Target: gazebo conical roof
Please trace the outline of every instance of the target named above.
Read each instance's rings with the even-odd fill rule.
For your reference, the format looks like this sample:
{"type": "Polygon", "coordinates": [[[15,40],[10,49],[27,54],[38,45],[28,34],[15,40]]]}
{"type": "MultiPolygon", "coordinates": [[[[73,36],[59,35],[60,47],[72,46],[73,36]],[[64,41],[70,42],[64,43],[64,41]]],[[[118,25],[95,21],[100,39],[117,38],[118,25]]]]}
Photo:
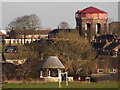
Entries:
{"type": "Polygon", "coordinates": [[[47,57],[43,59],[40,65],[40,68],[48,68],[55,69],[66,68],[64,66],[59,59],[55,56],[47,56],[47,57]]]}

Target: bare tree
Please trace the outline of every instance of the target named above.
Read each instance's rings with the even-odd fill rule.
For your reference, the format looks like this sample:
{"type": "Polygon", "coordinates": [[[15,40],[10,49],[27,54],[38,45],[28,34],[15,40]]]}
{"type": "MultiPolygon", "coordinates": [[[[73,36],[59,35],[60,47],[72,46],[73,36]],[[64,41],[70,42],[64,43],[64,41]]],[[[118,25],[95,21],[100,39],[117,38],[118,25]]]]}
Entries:
{"type": "Polygon", "coordinates": [[[40,20],[38,16],[34,14],[30,14],[32,15],[25,15],[21,17],[16,18],[11,22],[8,24],[7,29],[10,30],[17,30],[15,29],[20,30],[24,30],[22,29],[27,30],[34,30],[40,28],[40,20]]]}
{"type": "Polygon", "coordinates": [[[41,43],[42,46],[40,47],[40,44],[36,46],[39,46],[37,47],[44,49],[42,53],[44,57],[45,56],[49,55],[47,56],[55,55],[59,57],[59,58],[65,66],[66,71],[67,71],[73,75],[76,76],[81,73],[87,73],[87,74],[91,72],[93,71],[91,71],[94,66],[93,64],[96,54],[93,48],[92,49],[92,45],[86,40],[80,37],[77,30],[73,30],[69,32],[66,32],[62,30],[57,34],[56,35],[56,39],[55,37],[53,41],[51,41],[52,39],[49,41],[45,41],[45,43],[49,43],[48,45],[43,47],[42,42],[41,43]]]}
{"type": "Polygon", "coordinates": [[[110,23],[114,21],[115,20],[111,17],[109,18],[108,19],[108,23],[110,23]]]}
{"type": "Polygon", "coordinates": [[[58,56],[61,61],[64,65],[65,66],[65,70],[68,71],[69,74],[75,76],[82,74],[82,73],[87,74],[91,72],[92,68],[94,68],[94,60],[96,56],[96,54],[90,43],[86,40],[79,36],[78,32],[79,31],[75,30],[68,32],[63,31],[65,30],[60,30],[60,31],[57,35],[56,33],[56,38],[52,39],[42,39],[39,41],[34,42],[20,47],[23,47],[20,50],[21,53],[18,55],[24,56],[22,57],[29,58],[30,56],[31,61],[30,63],[36,62],[32,60],[32,57],[36,58],[40,58],[41,56],[45,57],[46,56],[58,56]]]}
{"type": "Polygon", "coordinates": [[[38,16],[34,14],[30,14],[32,15],[25,15],[21,17],[15,18],[14,20],[10,22],[6,28],[8,29],[6,30],[10,30],[9,34],[11,37],[12,38],[25,38],[26,35],[30,32],[31,32],[32,29],[32,31],[40,28],[42,27],[40,27],[41,23],[40,20],[38,16]]]}
{"type": "Polygon", "coordinates": [[[63,21],[64,22],[61,22],[58,26],[59,29],[69,29],[69,24],[68,23],[63,21]]]}

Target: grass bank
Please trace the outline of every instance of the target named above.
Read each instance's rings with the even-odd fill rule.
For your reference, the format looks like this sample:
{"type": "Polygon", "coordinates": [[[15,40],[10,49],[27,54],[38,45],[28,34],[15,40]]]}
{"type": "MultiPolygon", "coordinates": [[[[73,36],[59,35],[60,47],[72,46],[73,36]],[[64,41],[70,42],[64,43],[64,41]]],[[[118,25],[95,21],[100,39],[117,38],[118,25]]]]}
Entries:
{"type": "MultiPolygon", "coordinates": [[[[67,86],[69,87],[65,86],[65,82],[62,82],[61,84],[61,88],[118,88],[118,83],[114,82],[103,82],[89,83],[75,82],[69,82],[69,86],[67,86]]],[[[3,88],[59,88],[58,85],[58,83],[52,82],[46,82],[48,83],[44,82],[45,83],[39,82],[41,83],[11,83],[3,84],[3,88]]]]}

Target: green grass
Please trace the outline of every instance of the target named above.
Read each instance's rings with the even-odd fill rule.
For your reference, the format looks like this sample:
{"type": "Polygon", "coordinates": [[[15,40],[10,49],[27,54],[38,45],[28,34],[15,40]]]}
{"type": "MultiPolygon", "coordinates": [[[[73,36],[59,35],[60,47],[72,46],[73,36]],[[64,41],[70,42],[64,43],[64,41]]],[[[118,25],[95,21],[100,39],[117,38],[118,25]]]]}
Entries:
{"type": "MultiPolygon", "coordinates": [[[[61,87],[62,88],[118,88],[118,83],[114,82],[103,82],[89,83],[75,82],[70,82],[68,87],[65,86],[65,82],[62,82],[61,87]]],[[[58,83],[54,83],[53,82],[49,83],[11,83],[3,84],[3,87],[6,88],[58,88],[58,83]]]]}

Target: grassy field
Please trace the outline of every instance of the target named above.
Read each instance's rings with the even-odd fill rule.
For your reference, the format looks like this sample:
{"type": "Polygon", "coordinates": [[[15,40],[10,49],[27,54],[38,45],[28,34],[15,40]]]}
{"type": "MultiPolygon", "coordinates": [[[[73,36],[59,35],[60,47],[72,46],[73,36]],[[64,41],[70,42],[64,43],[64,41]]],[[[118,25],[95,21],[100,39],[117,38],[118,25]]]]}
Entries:
{"type": "MultiPolygon", "coordinates": [[[[66,85],[65,87],[65,82],[62,82],[61,87],[61,88],[118,88],[118,83],[114,82],[103,82],[89,83],[75,82],[70,82],[68,87],[66,85]]],[[[58,88],[58,83],[54,83],[52,82],[50,83],[13,83],[3,84],[3,88],[58,88]]]]}

